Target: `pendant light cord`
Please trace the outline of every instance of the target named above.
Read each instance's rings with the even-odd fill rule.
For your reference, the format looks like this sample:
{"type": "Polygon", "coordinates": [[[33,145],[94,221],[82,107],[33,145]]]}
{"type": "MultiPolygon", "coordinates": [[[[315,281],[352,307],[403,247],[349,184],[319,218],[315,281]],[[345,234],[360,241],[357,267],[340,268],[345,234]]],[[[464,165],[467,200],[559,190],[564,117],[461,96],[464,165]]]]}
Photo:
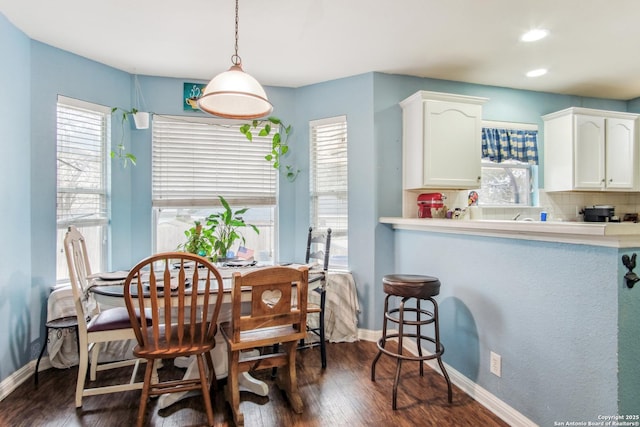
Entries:
{"type": "Polygon", "coordinates": [[[232,63],[235,65],[240,65],[241,63],[241,59],[239,55],[238,54],[238,44],[239,34],[238,30],[239,24],[239,0],[236,0],[235,17],[235,53],[232,57],[232,63]]]}

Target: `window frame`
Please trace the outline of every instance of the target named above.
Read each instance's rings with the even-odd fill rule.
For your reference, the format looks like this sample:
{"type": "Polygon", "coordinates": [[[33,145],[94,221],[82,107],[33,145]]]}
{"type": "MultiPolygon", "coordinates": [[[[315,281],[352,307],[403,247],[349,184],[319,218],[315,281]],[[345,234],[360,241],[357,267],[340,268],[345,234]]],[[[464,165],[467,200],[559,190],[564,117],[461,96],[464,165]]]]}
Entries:
{"type": "MultiPolygon", "coordinates": [[[[235,211],[243,206],[249,208],[249,215],[252,209],[264,208],[269,210],[267,223],[258,227],[272,230],[265,240],[270,248],[255,248],[256,258],[276,259],[278,220],[277,210],[278,178],[277,170],[264,158],[271,150],[271,136],[266,137],[254,136],[253,141],[249,141],[238,129],[247,121],[212,118],[170,115],[154,115],[152,127],[152,165],[151,169],[152,199],[152,249],[158,251],[158,235],[162,212],[164,210],[188,213],[190,222],[187,228],[193,225],[193,220],[201,220],[198,214],[205,210],[211,213],[222,207],[217,196],[222,195],[235,211]],[[196,146],[190,148],[195,152],[198,147],[209,154],[202,154],[202,159],[214,152],[216,146],[224,145],[224,150],[220,150],[211,159],[227,163],[221,170],[237,169],[234,174],[244,167],[248,175],[252,175],[252,195],[244,195],[239,192],[230,195],[223,189],[216,189],[214,183],[211,190],[203,191],[196,188],[199,181],[195,178],[192,183],[194,187],[188,197],[179,198],[170,198],[171,182],[166,183],[170,192],[163,194],[157,190],[159,184],[155,181],[160,173],[158,161],[162,161],[163,153],[158,145],[163,136],[161,126],[167,132],[173,132],[172,126],[182,127],[175,136],[175,142],[164,141],[165,144],[179,144],[180,138],[194,135],[196,146]],[[226,149],[234,144],[246,151],[245,155],[234,153],[239,150],[226,149]],[[243,166],[240,161],[250,157],[251,163],[243,166]],[[269,176],[264,185],[260,183],[265,176],[269,176]],[[226,151],[229,157],[219,156],[226,151]],[[259,194],[261,188],[267,193],[259,194]],[[264,143],[264,146],[254,145],[264,143]]],[[[213,173],[221,175],[215,162],[208,161],[205,167],[197,173],[213,173]]],[[[244,235],[254,232],[249,227],[244,235]]],[[[197,164],[185,159],[186,164],[197,164]]],[[[175,171],[179,173],[180,168],[176,166],[175,171]]],[[[208,182],[214,179],[202,178],[208,182]]],[[[237,188],[245,184],[239,183],[237,188]]]]}
{"type": "MultiPolygon", "coordinates": [[[[56,228],[57,255],[56,282],[63,283],[69,280],[67,263],[64,256],[63,241],[67,230],[70,225],[76,226],[86,239],[92,269],[96,271],[106,270],[109,259],[107,238],[110,224],[110,165],[108,152],[111,142],[111,109],[106,106],[58,95],[56,106],[56,228]],[[65,154],[72,150],[78,150],[78,138],[82,139],[84,134],[86,141],[93,142],[99,140],[100,148],[84,155],[86,161],[94,161],[99,165],[98,174],[99,185],[97,189],[92,189],[87,187],[61,187],[60,182],[60,162],[70,163],[71,156],[65,159],[65,154]],[[61,211],[61,194],[99,194],[98,207],[88,214],[84,214],[74,218],[70,218],[61,211]],[[91,130],[99,129],[100,135],[97,139],[91,136],[89,132],[83,132],[72,129],[66,131],[62,125],[64,120],[61,115],[73,113],[80,113],[84,112],[93,115],[98,121],[91,122],[89,117],[86,121],[79,120],[79,124],[84,124],[91,130]],[[92,217],[82,219],[83,215],[92,217]],[[99,153],[96,157],[90,154],[99,153]],[[69,191],[78,188],[80,191],[69,191]]],[[[67,121],[66,126],[73,127],[72,119],[67,121]]]]}
{"type": "Polygon", "coordinates": [[[348,125],[346,115],[309,121],[309,218],[311,226],[320,230],[332,227],[331,255],[328,267],[335,270],[348,270],[348,224],[349,220],[348,211],[349,190],[348,179],[348,125]],[[317,148],[319,142],[317,137],[318,129],[328,127],[343,127],[338,138],[342,137],[343,141],[336,143],[340,146],[334,148],[344,152],[344,158],[340,157],[338,161],[324,165],[322,172],[318,173],[317,148]],[[336,196],[338,201],[335,207],[335,218],[339,225],[320,220],[319,212],[321,209],[319,200],[322,195],[336,196]],[[318,175],[326,178],[332,175],[332,169],[336,172],[333,176],[337,178],[334,182],[334,188],[318,189],[318,175]],[[338,255],[336,250],[339,242],[344,242],[343,254],[338,255]],[[344,188],[340,190],[340,184],[344,184],[344,188]],[[340,171],[341,166],[344,170],[340,171]]]}

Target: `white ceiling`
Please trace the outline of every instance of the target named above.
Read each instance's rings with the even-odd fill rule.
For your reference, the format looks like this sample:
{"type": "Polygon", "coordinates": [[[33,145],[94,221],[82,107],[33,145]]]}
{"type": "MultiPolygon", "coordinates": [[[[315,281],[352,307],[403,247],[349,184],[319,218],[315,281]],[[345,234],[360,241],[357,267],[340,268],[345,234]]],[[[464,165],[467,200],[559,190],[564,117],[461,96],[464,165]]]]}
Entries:
{"type": "MultiPolygon", "coordinates": [[[[245,71],[257,78],[263,85],[297,87],[373,71],[427,77],[557,93],[626,100],[640,97],[640,0],[240,0],[239,52],[245,71]],[[535,27],[542,27],[550,30],[550,36],[536,43],[519,42],[520,33],[535,27]],[[524,73],[535,68],[549,68],[549,74],[534,79],[526,78],[524,73]]],[[[234,0],[56,0],[0,0],[0,12],[31,38],[134,74],[206,80],[229,68],[234,50],[234,0]]]]}

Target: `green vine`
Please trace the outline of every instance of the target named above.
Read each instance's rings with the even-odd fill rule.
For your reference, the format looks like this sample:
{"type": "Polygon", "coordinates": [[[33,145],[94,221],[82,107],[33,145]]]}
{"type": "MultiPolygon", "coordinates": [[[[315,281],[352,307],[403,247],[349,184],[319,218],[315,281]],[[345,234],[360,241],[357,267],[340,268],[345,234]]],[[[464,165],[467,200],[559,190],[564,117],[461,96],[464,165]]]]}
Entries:
{"type": "Polygon", "coordinates": [[[139,111],[135,108],[130,111],[118,107],[114,107],[110,110],[113,115],[117,110],[121,110],[121,137],[120,142],[116,145],[115,149],[111,149],[110,156],[112,159],[117,158],[122,162],[124,168],[126,168],[128,163],[131,163],[135,167],[137,159],[136,156],[129,152],[125,152],[126,148],[124,144],[125,132],[125,123],[128,122],[128,118],[139,111]]]}
{"type": "MultiPolygon", "coordinates": [[[[288,142],[293,126],[284,124],[278,117],[271,116],[266,119],[258,120],[253,120],[251,124],[245,124],[240,127],[240,131],[249,141],[253,141],[253,132],[257,132],[257,136],[266,137],[274,131],[272,139],[272,152],[264,157],[266,161],[273,162],[273,168],[280,170],[281,162],[281,157],[287,154],[289,150],[288,142]]],[[[295,180],[300,170],[287,164],[285,172],[286,178],[290,181],[295,180]]]]}

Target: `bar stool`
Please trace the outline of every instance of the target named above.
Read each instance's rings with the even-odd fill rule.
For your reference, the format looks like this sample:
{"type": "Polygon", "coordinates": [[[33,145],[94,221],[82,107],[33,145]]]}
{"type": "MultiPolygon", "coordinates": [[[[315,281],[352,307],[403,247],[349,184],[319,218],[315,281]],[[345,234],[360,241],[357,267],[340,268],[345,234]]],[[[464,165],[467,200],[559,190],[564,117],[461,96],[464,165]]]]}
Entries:
{"type": "Polygon", "coordinates": [[[78,321],[76,316],[68,316],[49,321],[45,323],[46,338],[44,342],[36,364],[35,371],[35,385],[38,386],[38,370],[41,359],[43,355],[48,342],[49,342],[49,331],[52,329],[57,330],[57,334],[61,334],[63,329],[75,330],[76,336],[76,342],[79,355],[78,321]]]}
{"type": "Polygon", "coordinates": [[[384,314],[382,338],[377,342],[378,352],[372,364],[371,371],[371,380],[375,382],[375,367],[381,355],[385,354],[396,359],[396,370],[393,389],[393,397],[392,404],[393,410],[397,410],[397,391],[400,375],[402,361],[407,360],[420,362],[420,376],[424,376],[423,361],[436,359],[448,386],[448,402],[452,403],[452,385],[441,358],[445,347],[440,343],[437,302],[432,298],[439,294],[440,282],[438,278],[420,275],[392,274],[383,277],[383,289],[386,294],[384,306],[384,314]],[[416,338],[418,356],[405,354],[403,350],[403,338],[416,338]],[[421,331],[421,326],[430,324],[434,323],[434,337],[425,336],[421,331]],[[423,341],[431,342],[435,350],[432,354],[424,355],[421,346],[423,341]],[[398,333],[387,334],[387,321],[398,324],[398,333]],[[389,309],[389,301],[390,297],[399,297],[401,301],[398,308],[389,309]],[[387,341],[393,338],[398,338],[398,344],[396,349],[390,349],[386,348],[387,341]],[[420,305],[423,300],[429,301],[433,306],[433,312],[422,309],[420,305]],[[405,307],[405,303],[414,298],[416,302],[415,308],[405,307]],[[415,326],[415,332],[405,332],[405,326],[415,326]],[[414,316],[405,317],[405,313],[414,313],[414,316]]]}

